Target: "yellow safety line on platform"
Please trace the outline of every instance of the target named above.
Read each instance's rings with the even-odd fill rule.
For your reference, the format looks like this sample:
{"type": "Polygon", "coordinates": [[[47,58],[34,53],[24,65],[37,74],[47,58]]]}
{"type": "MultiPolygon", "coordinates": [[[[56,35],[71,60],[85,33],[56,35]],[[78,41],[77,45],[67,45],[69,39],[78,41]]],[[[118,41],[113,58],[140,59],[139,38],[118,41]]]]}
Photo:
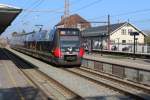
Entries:
{"type": "Polygon", "coordinates": [[[9,76],[14,85],[15,85],[17,92],[19,95],[21,99],[21,100],[25,100],[25,99],[20,91],[20,90],[17,86],[17,84],[15,80],[12,76],[7,66],[6,67],[4,63],[4,67],[5,66],[9,76]]]}

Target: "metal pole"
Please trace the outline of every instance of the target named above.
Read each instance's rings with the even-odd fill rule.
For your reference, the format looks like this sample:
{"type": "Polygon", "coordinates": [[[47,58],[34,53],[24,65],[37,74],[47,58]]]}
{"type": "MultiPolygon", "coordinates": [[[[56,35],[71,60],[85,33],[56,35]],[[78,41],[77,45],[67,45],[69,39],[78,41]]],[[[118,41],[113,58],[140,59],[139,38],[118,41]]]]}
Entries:
{"type": "Polygon", "coordinates": [[[64,11],[64,27],[68,27],[67,17],[68,19],[69,17],[69,9],[70,3],[69,5],[69,0],[65,0],[64,11]]]}
{"type": "Polygon", "coordinates": [[[134,53],[133,57],[133,60],[135,60],[135,33],[134,35],[134,48],[133,55],[134,53]]]}
{"type": "Polygon", "coordinates": [[[108,15],[108,24],[107,28],[108,34],[108,50],[110,50],[110,15],[108,15]]]}
{"type": "Polygon", "coordinates": [[[117,38],[118,42],[118,52],[119,50],[119,38],[117,38]]]}
{"type": "Polygon", "coordinates": [[[136,45],[136,53],[137,51],[137,38],[135,39],[136,41],[135,40],[136,45]]]}
{"type": "Polygon", "coordinates": [[[101,55],[102,57],[102,53],[103,43],[102,45],[103,39],[102,41],[103,37],[101,35],[101,55]]]}

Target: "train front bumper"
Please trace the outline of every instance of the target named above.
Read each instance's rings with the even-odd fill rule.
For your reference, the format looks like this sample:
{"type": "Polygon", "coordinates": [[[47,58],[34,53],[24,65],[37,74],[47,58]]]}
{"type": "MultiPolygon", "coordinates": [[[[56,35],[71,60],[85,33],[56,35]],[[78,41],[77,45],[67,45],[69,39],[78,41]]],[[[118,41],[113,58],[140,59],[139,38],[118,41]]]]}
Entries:
{"type": "Polygon", "coordinates": [[[56,58],[54,63],[57,65],[81,65],[82,59],[83,58],[78,58],[75,60],[66,60],[62,58],[56,58]]]}

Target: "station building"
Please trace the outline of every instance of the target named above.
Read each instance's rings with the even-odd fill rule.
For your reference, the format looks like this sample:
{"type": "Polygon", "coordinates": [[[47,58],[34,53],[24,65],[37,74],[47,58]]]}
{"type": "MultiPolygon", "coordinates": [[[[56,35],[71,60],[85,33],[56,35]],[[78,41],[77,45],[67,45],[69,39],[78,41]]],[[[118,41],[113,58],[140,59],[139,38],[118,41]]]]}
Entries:
{"type": "Polygon", "coordinates": [[[83,30],[84,30],[91,27],[91,26],[90,22],[89,22],[83,18],[79,15],[78,14],[75,14],[71,15],[69,17],[65,18],[62,17],[60,22],[55,26],[58,28],[62,28],[66,27],[71,28],[77,28],[82,31],[83,30]]]}
{"type": "Polygon", "coordinates": [[[139,52],[147,52],[147,49],[145,45],[144,40],[147,35],[143,32],[130,23],[126,22],[122,22],[124,23],[111,24],[109,27],[109,33],[111,35],[108,35],[108,25],[93,27],[86,29],[82,31],[82,38],[83,44],[85,47],[86,48],[99,49],[103,48],[103,50],[108,50],[109,44],[110,46],[110,50],[115,50],[122,51],[133,52],[134,38],[132,35],[129,34],[132,32],[137,32],[140,34],[136,36],[136,51],[139,52]],[[110,37],[110,42],[108,45],[108,36],[111,36],[110,37]]]}

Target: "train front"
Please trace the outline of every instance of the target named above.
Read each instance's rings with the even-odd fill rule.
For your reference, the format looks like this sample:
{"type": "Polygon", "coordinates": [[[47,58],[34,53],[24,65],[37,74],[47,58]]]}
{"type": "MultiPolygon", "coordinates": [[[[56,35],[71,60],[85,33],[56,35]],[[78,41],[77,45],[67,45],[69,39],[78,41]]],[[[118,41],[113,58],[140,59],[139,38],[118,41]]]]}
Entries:
{"type": "Polygon", "coordinates": [[[55,49],[54,54],[56,58],[57,56],[58,63],[61,65],[78,65],[80,66],[82,61],[83,53],[84,55],[84,50],[81,46],[81,42],[80,39],[81,39],[80,35],[80,31],[78,29],[70,28],[61,28],[63,29],[58,29],[59,39],[58,38],[59,43],[58,48],[55,49]]]}

